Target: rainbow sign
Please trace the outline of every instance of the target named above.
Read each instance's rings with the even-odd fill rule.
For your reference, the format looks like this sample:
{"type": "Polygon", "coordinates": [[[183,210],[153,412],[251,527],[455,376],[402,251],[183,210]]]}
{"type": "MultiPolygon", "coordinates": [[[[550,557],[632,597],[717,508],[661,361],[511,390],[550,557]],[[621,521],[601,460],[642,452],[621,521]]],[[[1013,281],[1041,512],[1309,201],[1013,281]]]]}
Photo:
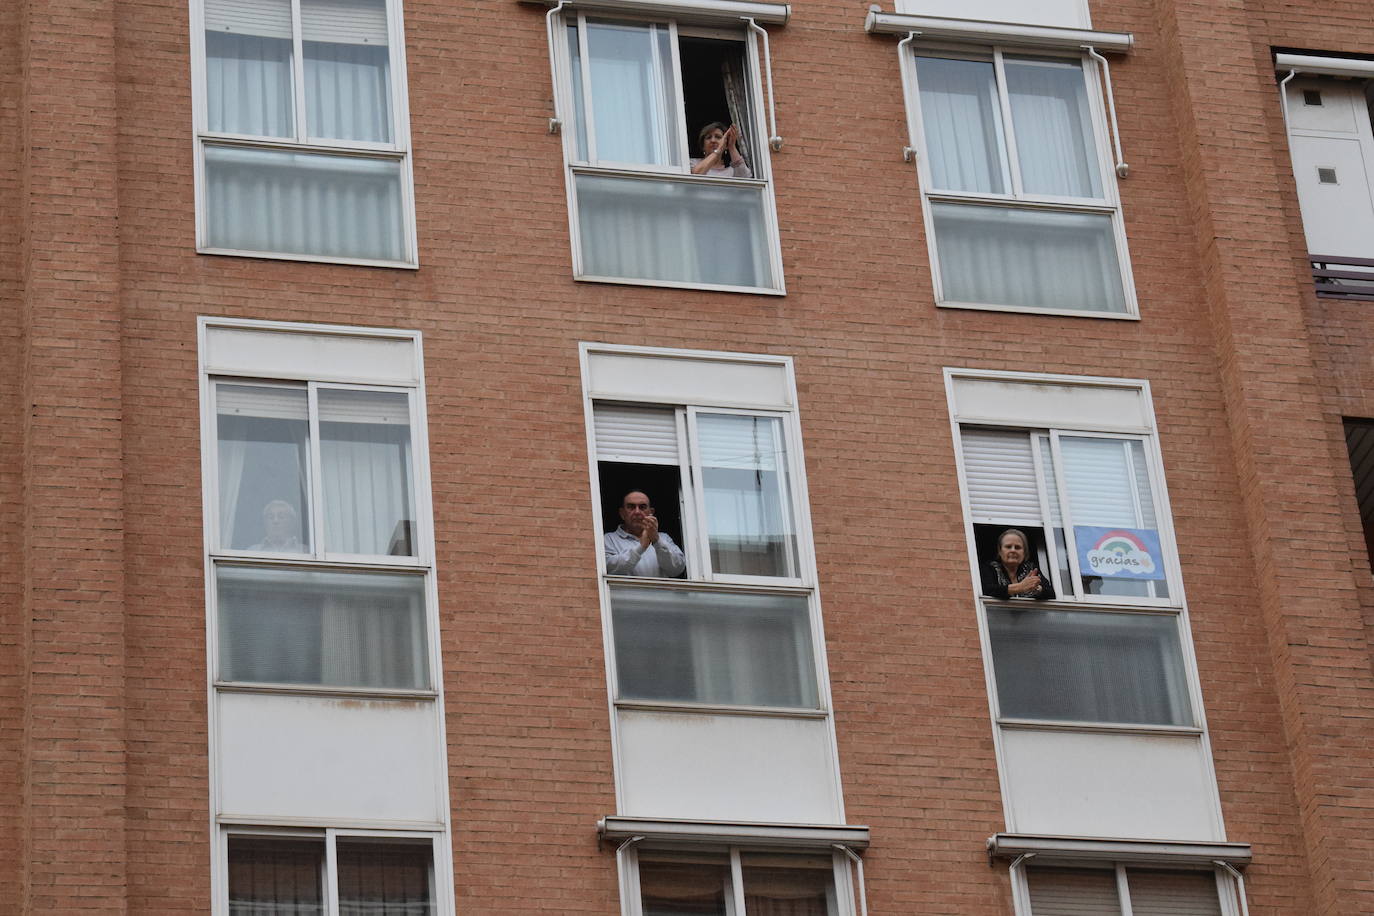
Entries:
{"type": "Polygon", "coordinates": [[[1081,572],[1086,576],[1148,580],[1162,580],[1166,578],[1158,532],[1150,529],[1111,528],[1075,525],[1074,532],[1081,572]]]}

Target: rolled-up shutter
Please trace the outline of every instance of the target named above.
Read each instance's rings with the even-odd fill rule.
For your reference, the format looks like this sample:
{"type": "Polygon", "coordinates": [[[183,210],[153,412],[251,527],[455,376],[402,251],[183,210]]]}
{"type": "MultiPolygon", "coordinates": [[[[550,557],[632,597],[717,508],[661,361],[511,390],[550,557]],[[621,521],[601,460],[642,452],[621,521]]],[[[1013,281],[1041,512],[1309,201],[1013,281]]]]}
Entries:
{"type": "Polygon", "coordinates": [[[976,429],[962,429],[961,443],[972,521],[978,523],[1042,525],[1040,499],[1029,435],[1025,432],[976,429]]]}
{"type": "Polygon", "coordinates": [[[204,15],[206,32],[224,32],[241,35],[250,35],[291,40],[291,6],[289,0],[205,0],[204,15]]]}
{"type": "Polygon", "coordinates": [[[593,417],[597,460],[602,461],[665,465],[679,465],[676,415],[674,409],[636,407],[608,404],[595,404],[593,417]]]}
{"type": "Polygon", "coordinates": [[[302,37],[305,41],[386,46],[387,42],[386,0],[301,0],[302,37]]]}

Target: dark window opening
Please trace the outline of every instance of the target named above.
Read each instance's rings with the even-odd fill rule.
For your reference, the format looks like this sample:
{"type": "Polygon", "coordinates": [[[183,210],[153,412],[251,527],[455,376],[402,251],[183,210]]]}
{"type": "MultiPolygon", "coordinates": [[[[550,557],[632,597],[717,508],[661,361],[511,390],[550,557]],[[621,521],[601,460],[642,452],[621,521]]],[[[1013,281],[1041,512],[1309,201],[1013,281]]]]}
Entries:
{"type": "Polygon", "coordinates": [[[1023,532],[1027,539],[1027,557],[1039,570],[1041,576],[1045,583],[1052,585],[1054,579],[1042,528],[1034,526],[995,524],[974,524],[974,539],[979,568],[978,572],[980,579],[986,580],[988,568],[994,563],[998,562],[998,544],[1001,534],[1009,528],[1014,528],[1023,532]]]}
{"type": "Polygon", "coordinates": [[[1344,423],[1345,435],[1360,516],[1371,567],[1374,567],[1374,420],[1345,418],[1344,423]]]}
{"type": "Polygon", "coordinates": [[[704,154],[698,137],[703,128],[715,121],[727,126],[734,124],[740,132],[738,148],[748,163],[755,177],[761,177],[757,156],[759,144],[753,134],[754,121],[750,100],[748,68],[744,42],[681,36],[679,43],[687,142],[691,158],[700,158],[704,154]]]}
{"type": "Polygon", "coordinates": [[[676,466],[600,461],[598,467],[601,496],[602,532],[614,531],[620,524],[619,509],[626,494],[634,489],[644,492],[649,498],[662,532],[668,535],[685,553],[688,548],[683,544],[680,472],[676,466]]]}
{"type": "Polygon", "coordinates": [[[1310,106],[1323,106],[1322,94],[1320,90],[1316,90],[1309,89],[1303,91],[1304,104],[1310,106]]]}

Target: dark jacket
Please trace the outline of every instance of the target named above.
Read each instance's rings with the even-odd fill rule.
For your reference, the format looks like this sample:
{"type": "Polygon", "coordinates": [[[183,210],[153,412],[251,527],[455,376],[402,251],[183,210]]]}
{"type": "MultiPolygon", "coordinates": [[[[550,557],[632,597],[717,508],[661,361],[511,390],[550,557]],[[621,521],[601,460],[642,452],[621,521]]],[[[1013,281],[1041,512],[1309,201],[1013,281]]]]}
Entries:
{"type": "MultiPolygon", "coordinates": [[[[1039,568],[1037,564],[1028,559],[1018,567],[1014,581],[1009,579],[1006,570],[1000,560],[992,560],[982,566],[982,592],[987,596],[1003,600],[1011,599],[1008,589],[1011,584],[1022,581],[1039,568]]],[[[1041,572],[1041,585],[1038,591],[1030,595],[1017,597],[1027,597],[1037,600],[1046,600],[1055,598],[1055,593],[1049,576],[1041,572]]]]}

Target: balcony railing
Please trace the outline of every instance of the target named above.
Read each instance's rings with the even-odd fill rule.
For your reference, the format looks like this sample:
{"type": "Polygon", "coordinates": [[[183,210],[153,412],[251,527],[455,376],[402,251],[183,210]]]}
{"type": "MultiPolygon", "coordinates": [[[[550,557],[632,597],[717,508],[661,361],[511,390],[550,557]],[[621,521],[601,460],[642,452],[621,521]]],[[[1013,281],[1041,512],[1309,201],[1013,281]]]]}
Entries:
{"type": "Polygon", "coordinates": [[[1374,301],[1374,259],[1308,254],[1312,266],[1315,291],[1319,297],[1351,300],[1374,301]]]}

